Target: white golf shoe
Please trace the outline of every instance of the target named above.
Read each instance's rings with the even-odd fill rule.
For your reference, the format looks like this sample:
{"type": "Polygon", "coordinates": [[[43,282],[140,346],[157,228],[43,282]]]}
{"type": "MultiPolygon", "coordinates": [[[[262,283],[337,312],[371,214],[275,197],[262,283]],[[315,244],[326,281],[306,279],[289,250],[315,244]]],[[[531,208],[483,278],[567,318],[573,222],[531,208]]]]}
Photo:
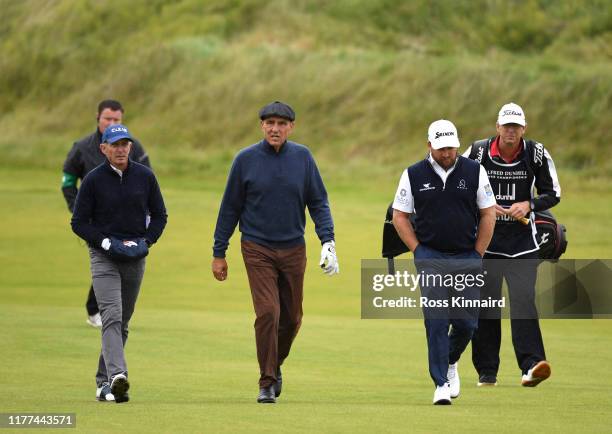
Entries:
{"type": "Polygon", "coordinates": [[[447,378],[450,385],[450,398],[457,398],[460,393],[460,380],[458,370],[458,362],[449,365],[447,374],[447,378]]]}
{"type": "Polygon", "coordinates": [[[451,405],[451,398],[450,385],[448,382],[441,386],[437,386],[434,393],[433,402],[434,405],[451,405]]]}
{"type": "Polygon", "coordinates": [[[96,389],[96,398],[98,401],[105,402],[115,401],[114,395],[113,395],[111,391],[110,384],[106,382],[96,389]]]}
{"type": "Polygon", "coordinates": [[[89,316],[88,315],[87,323],[93,327],[99,328],[103,327],[102,326],[101,316],[99,312],[93,315],[89,316]]]}
{"type": "Polygon", "coordinates": [[[550,377],[551,373],[551,367],[549,362],[545,361],[540,361],[531,368],[527,373],[522,376],[521,384],[525,387],[535,387],[541,382],[545,380],[550,377]]]}

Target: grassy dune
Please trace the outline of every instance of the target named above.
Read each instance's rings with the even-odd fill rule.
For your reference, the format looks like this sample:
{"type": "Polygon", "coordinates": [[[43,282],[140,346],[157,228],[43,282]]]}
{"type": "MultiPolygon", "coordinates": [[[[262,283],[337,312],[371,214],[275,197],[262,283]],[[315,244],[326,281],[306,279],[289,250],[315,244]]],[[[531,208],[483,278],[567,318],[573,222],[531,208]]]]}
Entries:
{"type": "Polygon", "coordinates": [[[116,97],[127,106],[126,122],[148,147],[158,170],[174,174],[204,172],[211,176],[220,171],[238,148],[258,139],[256,112],[263,103],[277,98],[291,102],[299,115],[295,139],[312,146],[322,164],[341,172],[351,170],[374,175],[382,169],[395,168],[398,161],[413,160],[423,144],[428,123],[443,116],[456,122],[464,143],[492,134],[498,108],[510,99],[524,105],[530,125],[528,135],[545,143],[563,169],[601,177],[611,176],[610,160],[597,158],[599,148],[612,140],[608,119],[612,106],[611,68],[612,14],[606,2],[597,0],[577,2],[517,1],[511,9],[505,2],[492,0],[427,2],[369,1],[179,1],[86,2],[66,1],[0,1],[4,17],[0,25],[0,129],[0,149],[7,162],[59,168],[70,142],[94,129],[94,105],[100,98],[116,97]]]}

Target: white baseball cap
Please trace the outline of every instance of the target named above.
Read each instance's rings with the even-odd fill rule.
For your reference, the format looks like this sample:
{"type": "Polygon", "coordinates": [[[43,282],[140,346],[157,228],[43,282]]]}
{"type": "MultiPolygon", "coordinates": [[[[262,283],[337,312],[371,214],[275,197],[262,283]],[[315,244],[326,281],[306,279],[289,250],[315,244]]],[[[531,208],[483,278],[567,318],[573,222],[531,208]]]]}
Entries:
{"type": "Polygon", "coordinates": [[[439,149],[447,147],[460,147],[460,144],[457,130],[453,123],[447,120],[441,119],[430,124],[428,131],[428,139],[433,149],[439,149]]]}
{"type": "Polygon", "coordinates": [[[526,126],[526,121],[523,109],[518,105],[512,102],[507,104],[503,105],[498,114],[497,124],[503,125],[512,123],[521,125],[522,126],[526,126]]]}

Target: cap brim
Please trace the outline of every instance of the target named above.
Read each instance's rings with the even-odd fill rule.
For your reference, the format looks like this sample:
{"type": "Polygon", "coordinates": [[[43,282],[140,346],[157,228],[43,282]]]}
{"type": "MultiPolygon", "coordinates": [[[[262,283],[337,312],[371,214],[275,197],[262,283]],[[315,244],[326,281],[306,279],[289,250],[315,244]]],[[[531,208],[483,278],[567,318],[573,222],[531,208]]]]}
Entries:
{"type": "Polygon", "coordinates": [[[430,141],[431,147],[436,150],[437,150],[448,147],[458,148],[460,147],[460,143],[456,140],[450,140],[446,141],[442,140],[438,140],[433,142],[430,141]]]}
{"type": "Polygon", "coordinates": [[[502,119],[498,119],[497,123],[500,125],[515,124],[522,125],[520,126],[525,126],[526,124],[525,120],[523,118],[516,116],[506,116],[502,119]]]}
{"type": "Polygon", "coordinates": [[[275,113],[271,113],[273,114],[266,114],[262,116],[260,116],[260,120],[262,120],[262,121],[270,118],[275,117],[281,118],[289,121],[293,123],[294,119],[288,115],[286,115],[275,113]]]}
{"type": "Polygon", "coordinates": [[[107,143],[112,144],[120,140],[125,139],[132,141],[132,138],[128,135],[121,135],[119,136],[111,138],[113,139],[109,139],[108,138],[107,143]]]}

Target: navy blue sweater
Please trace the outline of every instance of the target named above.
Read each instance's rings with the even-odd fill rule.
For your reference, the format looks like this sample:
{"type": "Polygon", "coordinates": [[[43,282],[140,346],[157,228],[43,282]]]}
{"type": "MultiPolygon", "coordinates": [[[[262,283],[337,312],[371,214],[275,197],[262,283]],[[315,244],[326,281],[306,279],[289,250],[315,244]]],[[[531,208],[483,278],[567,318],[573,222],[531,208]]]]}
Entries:
{"type": "Polygon", "coordinates": [[[304,243],[305,213],[306,205],[315,224],[315,230],[322,243],[334,239],[333,224],[328,202],[327,193],[315,162],[307,147],[287,140],[278,153],[264,140],[239,151],[231,168],[219,213],[214,237],[215,241],[213,251],[214,257],[225,257],[225,252],[237,223],[242,234],[242,240],[250,241],[273,248],[288,248],[304,243]]]}
{"type": "Polygon", "coordinates": [[[144,238],[151,244],[155,243],[162,233],[167,221],[167,214],[159,186],[153,172],[145,166],[130,160],[126,169],[121,176],[113,169],[107,161],[94,169],[86,175],[79,189],[71,222],[73,231],[93,247],[100,248],[103,239],[112,236],[124,239],[137,238],[144,238]],[[148,213],[151,218],[148,228],[145,226],[148,213]]]}

